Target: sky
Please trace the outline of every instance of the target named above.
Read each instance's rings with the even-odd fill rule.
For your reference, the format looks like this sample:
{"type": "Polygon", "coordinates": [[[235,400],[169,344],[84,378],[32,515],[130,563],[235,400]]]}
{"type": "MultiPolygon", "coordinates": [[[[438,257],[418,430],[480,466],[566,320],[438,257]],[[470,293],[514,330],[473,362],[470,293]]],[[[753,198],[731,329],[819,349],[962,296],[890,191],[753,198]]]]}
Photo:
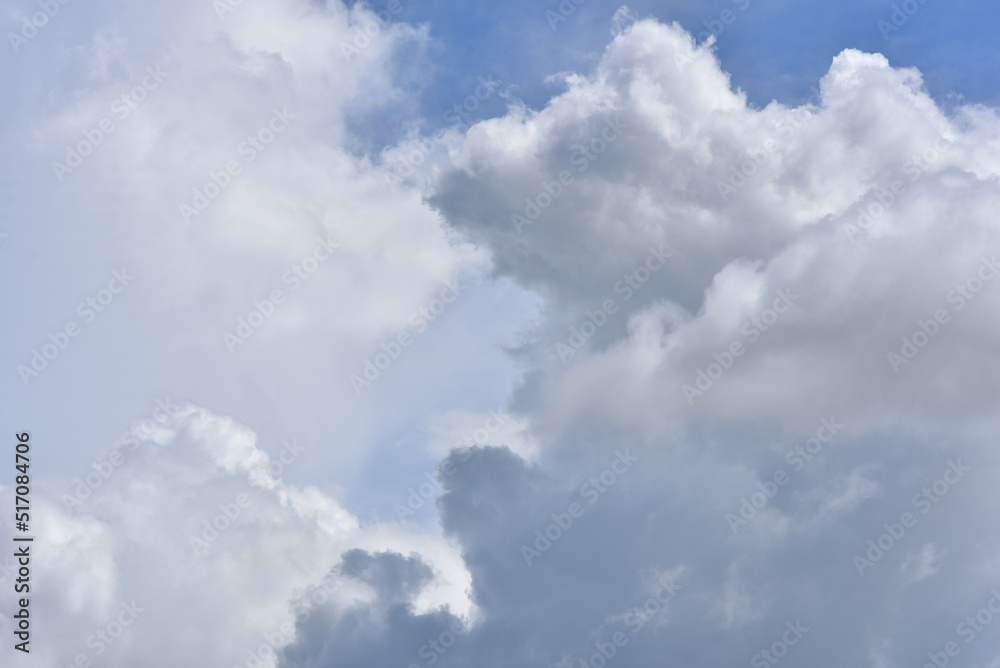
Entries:
{"type": "Polygon", "coordinates": [[[999,374],[996,220],[1000,179],[997,7],[981,1],[815,3],[753,0],[474,4],[443,1],[200,0],[148,5],[19,0],[3,5],[1,256],[5,285],[0,384],[8,466],[0,483],[0,656],[4,665],[45,668],[185,665],[282,668],[477,666],[546,668],[747,665],[1000,667],[996,410],[999,374]],[[31,536],[30,590],[17,590],[16,537],[31,536]],[[28,527],[14,516],[20,484],[30,487],[28,527]],[[15,470],[18,445],[27,442],[31,466],[15,470]],[[30,609],[29,639],[17,636],[22,608],[30,609]]]}

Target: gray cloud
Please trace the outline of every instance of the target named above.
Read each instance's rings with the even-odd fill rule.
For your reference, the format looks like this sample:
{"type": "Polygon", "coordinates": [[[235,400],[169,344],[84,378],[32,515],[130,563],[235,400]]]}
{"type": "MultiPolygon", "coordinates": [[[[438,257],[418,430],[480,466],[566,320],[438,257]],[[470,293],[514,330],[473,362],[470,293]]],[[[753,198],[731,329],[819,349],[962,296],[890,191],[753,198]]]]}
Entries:
{"type": "MultiPolygon", "coordinates": [[[[476,609],[472,629],[436,665],[737,665],[742,664],[923,665],[952,638],[963,619],[989,603],[997,535],[988,520],[1000,500],[988,484],[999,464],[991,440],[997,350],[983,333],[996,330],[997,293],[991,290],[998,162],[979,147],[995,140],[998,124],[993,110],[962,108],[946,116],[926,94],[917,71],[893,69],[882,56],[847,50],[834,59],[815,106],[750,108],[708,51],[691,53],[690,37],[677,28],[642,20],[619,34],[590,75],[567,78],[567,90],[538,112],[518,108],[470,129],[452,168],[440,172],[430,201],[455,228],[492,251],[494,271],[545,297],[545,315],[519,351],[529,370],[514,399],[543,448],[531,465],[502,448],[452,452],[458,474],[447,477],[439,508],[443,530],[461,546],[476,609]],[[627,299],[614,286],[662,242],[677,252],[627,299]],[[589,505],[584,489],[626,447],[640,461],[589,505]],[[591,159],[580,149],[612,122],[628,126],[591,159]],[[589,319],[595,325],[568,361],[552,353],[589,319]],[[664,602],[654,598],[664,573],[673,573],[680,588],[664,602]],[[587,315],[609,298],[619,307],[603,324],[587,315]]],[[[987,664],[997,656],[988,642],[974,642],[985,626],[960,648],[963,660],[987,664]]]]}
{"type": "MultiPolygon", "coordinates": [[[[346,508],[338,490],[284,482],[259,444],[257,428],[188,404],[130,441],[137,448],[79,505],[61,503],[72,483],[40,491],[39,541],[49,547],[36,572],[53,586],[36,597],[62,631],[39,653],[38,666],[66,665],[133,597],[143,612],[103,665],[253,665],[284,667],[925,665],[955,641],[962,662],[994,666],[999,283],[994,281],[999,132],[996,110],[964,106],[945,114],[923,89],[919,71],[891,67],[883,56],[845,50],[821,80],[816,105],[755,109],[732,86],[709,47],[675,27],[619,16],[620,28],[590,74],[566,76],[564,90],[539,112],[513,105],[504,115],[449,134],[450,160],[426,165],[427,198],[409,185],[390,193],[384,186],[388,167],[350,153],[349,126],[369,111],[399,104],[394,49],[424,42],[427,32],[397,23],[344,68],[337,41],[355,36],[347,16],[310,3],[301,15],[248,4],[226,16],[223,33],[208,7],[192,37],[174,49],[152,49],[170,74],[117,137],[68,177],[94,202],[109,171],[136,195],[136,210],[171,216],[252,133],[267,125],[279,98],[297,115],[261,159],[200,216],[199,227],[119,215],[105,222],[142,271],[130,293],[173,343],[156,352],[171,364],[191,325],[169,318],[193,308],[214,333],[221,358],[234,361],[254,390],[279,395],[300,380],[303,359],[315,373],[309,388],[327,388],[327,370],[342,370],[343,390],[323,397],[354,399],[346,377],[458,270],[472,272],[492,257],[492,274],[538,295],[542,305],[511,350],[524,376],[509,400],[516,430],[485,431],[486,445],[452,450],[439,465],[438,526],[364,522],[346,508]],[[317,272],[310,297],[283,307],[251,343],[228,358],[221,338],[323,235],[334,234],[342,256],[317,272]],[[171,174],[157,190],[144,188],[151,175],[171,174]],[[301,363],[289,376],[276,351],[301,363]]],[[[111,68],[122,46],[98,39],[80,51],[93,82],[76,106],[37,119],[38,154],[57,155],[146,66],[111,68]]],[[[326,401],[337,444],[375,441],[364,427],[399,407],[326,401]]],[[[202,341],[181,347],[186,365],[203,358],[202,341]]],[[[451,416],[457,424],[480,424],[472,411],[451,416]]]]}

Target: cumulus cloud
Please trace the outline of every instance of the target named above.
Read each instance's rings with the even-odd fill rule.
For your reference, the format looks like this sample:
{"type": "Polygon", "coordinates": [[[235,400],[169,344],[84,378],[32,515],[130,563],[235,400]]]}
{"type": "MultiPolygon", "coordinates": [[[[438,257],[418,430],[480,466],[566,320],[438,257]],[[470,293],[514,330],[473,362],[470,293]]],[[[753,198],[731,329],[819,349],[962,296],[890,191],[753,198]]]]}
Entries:
{"type": "MultiPolygon", "coordinates": [[[[330,489],[284,482],[251,428],[191,405],[167,424],[80,506],[68,511],[48,489],[40,541],[50,546],[38,575],[62,583],[37,597],[67,634],[44,650],[37,665],[67,663],[97,625],[108,625],[123,603],[148,606],[106,658],[113,665],[249,665],[251,654],[282,668],[382,665],[531,667],[777,664],[914,665],[955,637],[956,625],[987,603],[997,578],[995,429],[997,292],[994,238],[1000,127],[995,109],[964,106],[946,114],[924,90],[918,70],[895,68],[882,56],[847,49],[835,57],[810,105],[751,107],[711,51],[677,26],[618,14],[613,39],[590,73],[565,75],[565,90],[538,111],[513,103],[505,115],[448,135],[450,158],[425,164],[426,202],[415,187],[386,188],[387,167],[347,150],[351,114],[394,103],[399,94],[387,63],[394,40],[419,44],[423,32],[400,25],[363,53],[353,74],[330,64],[358,19],[303,3],[298,13],[246,6],[221,35],[172,58],[182,100],[206,89],[203,125],[177,127],[175,101],[151,99],[121,156],[125,182],[138,189],[149,172],[184,175],[139,200],[166,217],[271,113],[271,99],[284,98],[298,116],[262,158],[191,226],[165,226],[147,249],[126,235],[150,282],[180,281],[167,297],[172,307],[198,307],[217,329],[234,320],[226,291],[261,294],[324,233],[337,242],[337,263],[316,276],[327,310],[291,304],[259,341],[356,351],[408,326],[407,317],[456,271],[485,268],[539,296],[544,305],[511,353],[525,372],[507,407],[495,415],[458,407],[428,421],[428,451],[439,457],[438,532],[360,521],[330,489]],[[178,278],[168,263],[189,252],[202,254],[197,272],[178,278]],[[142,138],[169,137],[179,151],[158,154],[142,138]],[[353,97],[371,78],[376,94],[362,101],[353,97]],[[259,91],[268,104],[243,107],[259,91]]],[[[997,659],[988,639],[963,647],[963,659],[987,665],[997,659]]],[[[87,70],[104,76],[109,40],[87,70]]],[[[39,130],[40,142],[56,142],[58,122],[39,130]]],[[[333,422],[356,404],[331,407],[333,422]]]]}
{"type": "MultiPolygon", "coordinates": [[[[439,170],[431,200],[453,226],[492,252],[495,275],[510,277],[546,298],[546,317],[519,352],[534,364],[514,399],[544,447],[533,465],[502,449],[475,450],[439,502],[444,529],[463,546],[481,622],[440,664],[463,665],[471,656],[484,665],[603,665],[599,653],[617,629],[626,635],[615,659],[630,665],[768,663],[787,653],[800,663],[834,659],[843,664],[914,662],[948,640],[962,609],[988,593],[992,569],[973,545],[993,533],[979,513],[998,504],[985,481],[998,465],[983,425],[992,423],[994,347],[981,333],[996,328],[992,254],[997,164],[981,147],[996,144],[996,112],[976,107],[945,114],[923,90],[919,71],[893,68],[883,56],[846,50],[835,58],[811,105],[754,109],[731,84],[710,50],[676,27],[640,20],[618,33],[591,74],[567,76],[567,90],[539,111],[520,108],[471,128],[451,168],[439,170]],[[640,572],[680,567],[688,573],[668,624],[654,631],[605,622],[642,601],[640,572]],[[623,445],[643,461],[587,503],[584,493],[623,445]],[[917,546],[932,538],[967,563],[963,568],[917,546]],[[583,514],[568,522],[570,504],[582,500],[583,514]],[[644,263],[663,244],[664,261],[644,263]]],[[[988,661],[991,650],[979,645],[970,651],[988,661]]]]}
{"type": "MultiPolygon", "coordinates": [[[[188,404],[162,426],[170,435],[157,441],[146,438],[120,450],[125,462],[100,469],[97,487],[80,490],[87,480],[64,481],[64,489],[47,489],[38,502],[32,604],[39,613],[37,635],[45,638],[32,656],[38,666],[69,665],[82,655],[96,665],[171,665],[183,660],[198,665],[272,665],[277,652],[294,639],[294,623],[318,624],[320,604],[333,599],[340,605],[403,605],[408,611],[447,609],[468,616],[467,579],[457,552],[433,535],[416,536],[391,525],[362,526],[335,498],[317,487],[289,485],[273,473],[296,467],[300,451],[274,460],[257,447],[255,434],[243,425],[188,404]],[[126,625],[118,621],[122,604],[138,610],[126,625]]],[[[15,565],[9,557],[3,563],[9,580],[15,565]]],[[[12,606],[11,593],[5,587],[4,600],[12,606]]],[[[6,646],[6,660],[13,660],[13,648],[6,646]]]]}
{"type": "Polygon", "coordinates": [[[994,375],[974,372],[996,363],[991,346],[976,334],[995,325],[993,236],[997,162],[979,147],[996,142],[996,115],[991,109],[961,108],[947,117],[923,89],[919,71],[892,68],[883,56],[848,50],[835,57],[814,104],[792,109],[775,102],[760,110],[749,107],[740,91],[735,92],[710,51],[677,28],[641,20],[615,38],[592,74],[568,77],[568,90],[538,112],[520,109],[472,128],[453,169],[442,173],[432,201],[454,225],[493,251],[495,271],[545,295],[552,318],[534,344],[536,360],[550,363],[542,381],[525,387],[524,407],[566,421],[593,411],[619,416],[625,424],[685,421],[694,416],[752,419],[828,410],[870,427],[903,413],[916,422],[941,420],[957,411],[986,409],[994,375]],[[676,251],[652,272],[644,260],[660,243],[676,251]],[[601,132],[615,123],[628,125],[614,141],[603,141],[601,132]],[[561,169],[573,183],[559,185],[561,169]]]}
{"type": "MultiPolygon", "coordinates": [[[[18,218],[41,221],[10,234],[12,271],[21,272],[34,287],[11,296],[16,305],[39,315],[12,328],[4,366],[25,370],[12,383],[36,425],[64,386],[82,377],[129,378],[127,385],[99,381],[89,389],[112,410],[90,415],[107,435],[139,410],[135,404],[171,393],[238,416],[278,442],[295,431],[304,440],[319,442],[337,435],[349,442],[376,440],[401,430],[410,416],[395,412],[386,420],[376,398],[388,390],[383,380],[360,398],[350,378],[368,373],[366,364],[402,333],[414,334],[419,319],[449,282],[467,286],[460,304],[424,319],[422,325],[457,348],[469,345],[464,333],[449,332],[440,324],[460,310],[489,263],[486,254],[456,237],[414,189],[391,189],[386,170],[369,157],[372,132],[362,132],[364,123],[407,113],[423,82],[419,72],[429,41],[427,31],[392,16],[386,21],[364,4],[299,2],[242,4],[219,18],[211,3],[181,2],[166,12],[98,4],[87,22],[74,21],[68,7],[18,55],[18,64],[6,76],[30,81],[14,111],[7,146],[30,166],[21,177],[27,196],[15,206],[18,218]],[[106,284],[113,270],[135,277],[115,302],[84,321],[75,307],[106,284]],[[40,370],[32,367],[32,353],[72,318],[86,332],[40,370]],[[343,52],[373,20],[381,26],[350,59],[343,52]],[[73,280],[43,271],[42,266],[66,267],[73,280]],[[311,418],[323,411],[327,424],[311,418]]],[[[411,349],[383,375],[401,392],[418,390],[435,401],[452,390],[428,381],[411,349]]],[[[317,465],[356,471],[369,465],[369,447],[312,448],[305,456],[317,465]]],[[[484,322],[487,327],[504,319],[512,308],[504,302],[484,322]]],[[[106,444],[87,435],[86,452],[106,444]]]]}

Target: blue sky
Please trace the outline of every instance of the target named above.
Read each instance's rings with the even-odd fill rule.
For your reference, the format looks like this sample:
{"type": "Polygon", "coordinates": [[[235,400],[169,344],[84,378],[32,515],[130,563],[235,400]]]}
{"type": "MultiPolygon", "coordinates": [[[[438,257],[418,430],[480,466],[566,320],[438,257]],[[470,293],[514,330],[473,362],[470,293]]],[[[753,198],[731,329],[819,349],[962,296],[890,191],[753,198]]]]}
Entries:
{"type": "MultiPolygon", "coordinates": [[[[816,2],[792,1],[467,3],[414,0],[379,5],[301,0],[55,3],[17,0],[3,7],[0,258],[7,287],[0,359],[0,423],[31,435],[38,617],[30,666],[205,666],[304,668],[515,666],[525,668],[776,665],[760,652],[787,650],[787,665],[920,666],[955,637],[961,619],[1000,606],[996,418],[1000,371],[996,244],[1000,183],[997,7],[981,1],[816,2]],[[98,653],[86,641],[133,602],[145,610],[113,646],[98,653]]],[[[961,646],[964,665],[1000,668],[996,623],[986,624],[961,646]]],[[[0,638],[12,636],[8,563],[0,557],[0,638]]],[[[11,480],[0,473],[0,540],[14,534],[11,480]]],[[[0,643],[4,666],[24,657],[0,643]]]]}
{"type": "MultiPolygon", "coordinates": [[[[700,0],[696,2],[629,2],[628,7],[640,17],[652,16],[663,22],[677,22],[697,37],[712,28],[726,9],[736,17],[717,36],[717,52],[724,69],[732,74],[734,84],[747,92],[750,102],[761,107],[774,99],[789,104],[803,103],[836,54],[848,47],[885,54],[895,67],[919,67],[933,97],[944,104],[954,103],[956,94],[969,103],[996,104],[998,95],[991,77],[1000,60],[1000,48],[993,30],[1000,10],[993,3],[971,0],[944,2],[929,0],[901,27],[884,38],[877,22],[892,20],[892,3],[859,0],[831,3],[700,0]]],[[[532,108],[541,108],[559,87],[544,81],[555,72],[586,71],[608,42],[612,17],[621,5],[593,0],[581,4],[552,30],[545,11],[558,11],[559,3],[514,2],[499,4],[431,0],[404,2],[400,17],[415,23],[428,23],[434,42],[426,67],[427,83],[421,97],[421,116],[433,120],[475,88],[477,77],[486,74],[517,86],[517,95],[532,108]]],[[[497,113],[496,104],[483,109],[486,115],[497,113]]]]}

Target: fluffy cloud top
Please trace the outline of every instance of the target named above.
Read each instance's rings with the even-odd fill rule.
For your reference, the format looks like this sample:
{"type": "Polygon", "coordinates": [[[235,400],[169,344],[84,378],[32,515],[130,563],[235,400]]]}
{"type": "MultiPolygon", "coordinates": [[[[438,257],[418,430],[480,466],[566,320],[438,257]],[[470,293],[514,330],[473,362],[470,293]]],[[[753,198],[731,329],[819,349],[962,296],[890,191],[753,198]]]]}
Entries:
{"type": "MultiPolygon", "coordinates": [[[[108,665],[234,665],[327,668],[377,665],[539,667],[777,664],[922,665],[947,652],[970,665],[995,665],[998,606],[996,448],[998,261],[994,251],[1000,125],[995,109],[964,106],[946,114],[924,91],[919,71],[893,68],[882,55],[846,50],[835,58],[809,106],[753,108],[731,84],[712,51],[676,26],[618,16],[617,33],[591,73],[565,76],[565,90],[539,111],[514,104],[505,115],[448,135],[450,154],[425,164],[426,201],[413,185],[385,188],[390,167],[350,152],[352,117],[397,97],[391,59],[373,44],[353,74],[332,62],[366,10],[347,16],[303,2],[294,12],[246,6],[219,37],[172,56],[181,97],[150,103],[121,157],[125,181],[152,210],[166,214],[239,145],[245,127],[266,122],[279,92],[298,116],[259,170],[244,177],[191,228],[163,227],[154,246],[132,249],[153,285],[179,279],[171,303],[196,308],[218,329],[233,316],[215,312],[234,286],[253,296],[301,253],[317,234],[334,234],[340,263],[322,278],[330,309],[289,308],[265,340],[276,348],[297,341],[304,358],[330,344],[335,362],[390,333],[451,274],[492,256],[492,273],[541,296],[544,306],[511,353],[526,372],[511,402],[511,423],[448,453],[438,466],[440,533],[419,533],[410,523],[366,523],[324,486],[288,484],[271,456],[250,427],[192,405],[160,424],[81,505],[59,503],[65,488],[47,488],[40,503],[38,580],[39,635],[48,638],[31,659],[39,666],[65,665],[84,652],[108,665]],[[212,111],[202,126],[176,126],[175,105],[202,90],[212,111]],[[88,642],[127,612],[121,604],[144,608],[103,657],[88,642]],[[178,278],[169,260],[201,253],[192,274],[178,278]],[[177,172],[182,178],[147,192],[145,175],[177,172]],[[242,109],[259,89],[269,104],[242,109]],[[165,137],[176,143],[175,153],[154,150],[165,137]]],[[[456,408],[427,423],[435,456],[486,419],[480,411],[456,408]]],[[[398,25],[384,48],[420,40],[422,32],[398,25]]],[[[348,420],[356,404],[332,402],[330,421],[348,420]]],[[[56,143],[56,124],[40,124],[39,141],[56,143]]],[[[144,237],[122,233],[127,247],[144,237]]],[[[364,442],[351,432],[337,443],[364,442]]]]}

